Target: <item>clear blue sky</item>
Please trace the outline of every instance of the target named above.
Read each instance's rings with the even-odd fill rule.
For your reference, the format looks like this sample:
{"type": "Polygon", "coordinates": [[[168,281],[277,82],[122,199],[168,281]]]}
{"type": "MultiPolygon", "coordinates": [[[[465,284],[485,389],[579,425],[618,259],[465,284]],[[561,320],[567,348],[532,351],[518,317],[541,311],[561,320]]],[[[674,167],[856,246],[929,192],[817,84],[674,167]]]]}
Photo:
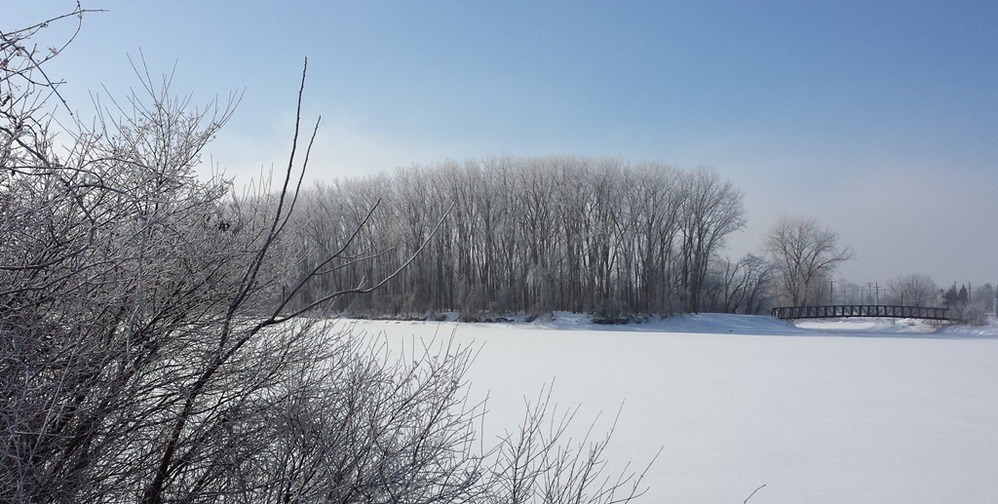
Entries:
{"type": "MultiPolygon", "coordinates": [[[[998,3],[992,2],[622,2],[465,2],[83,1],[83,7],[109,10],[87,16],[80,37],[49,70],[67,80],[63,93],[84,115],[89,106],[88,92],[104,85],[117,96],[136,83],[126,56],[142,53],[154,74],[176,69],[174,90],[202,102],[234,90],[245,91],[240,108],[212,147],[213,158],[241,181],[285,158],[302,59],[310,58],[305,114],[324,117],[312,177],[326,179],[372,173],[410,164],[500,154],[524,155],[571,154],[660,160],[685,168],[711,166],[747,192],[749,228],[731,239],[730,256],[760,248],[762,236],[780,213],[809,215],[836,229],[858,257],[841,269],[849,280],[864,284],[914,272],[929,274],[940,284],[998,282],[998,3]]],[[[74,1],[2,2],[4,29],[73,9],[74,1]]]]}

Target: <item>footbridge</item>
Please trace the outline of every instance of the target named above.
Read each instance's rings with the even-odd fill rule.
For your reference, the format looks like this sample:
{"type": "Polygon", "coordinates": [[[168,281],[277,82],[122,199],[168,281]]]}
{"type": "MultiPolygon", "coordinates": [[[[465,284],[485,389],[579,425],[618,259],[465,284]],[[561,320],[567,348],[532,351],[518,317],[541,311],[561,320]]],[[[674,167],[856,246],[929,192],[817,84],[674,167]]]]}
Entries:
{"type": "Polygon", "coordinates": [[[883,305],[823,305],[821,306],[803,306],[777,307],[772,309],[772,316],[783,320],[800,319],[840,318],[861,317],[910,318],[936,320],[949,320],[946,308],[911,306],[883,305]]]}

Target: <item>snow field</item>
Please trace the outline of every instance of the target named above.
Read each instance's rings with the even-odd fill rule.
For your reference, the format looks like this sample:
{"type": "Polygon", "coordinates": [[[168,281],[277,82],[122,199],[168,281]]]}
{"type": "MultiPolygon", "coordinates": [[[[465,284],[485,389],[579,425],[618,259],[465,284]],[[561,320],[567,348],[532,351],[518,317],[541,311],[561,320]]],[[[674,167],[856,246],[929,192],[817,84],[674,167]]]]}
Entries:
{"type": "Polygon", "coordinates": [[[514,429],[522,418],[524,398],[535,399],[542,386],[554,381],[553,400],[564,408],[582,405],[572,432],[582,434],[598,414],[597,433],[607,430],[622,403],[623,408],[608,455],[615,464],[630,461],[639,468],[664,448],[645,481],[652,487],[640,503],[740,503],[762,484],[751,503],[879,503],[998,502],[998,328],[936,330],[921,324],[886,325],[866,322],[804,322],[799,329],[765,317],[698,315],[624,327],[591,326],[578,317],[560,316],[548,323],[475,324],[370,321],[345,321],[352,330],[384,335],[395,345],[412,345],[412,338],[453,338],[456,343],[481,349],[468,374],[472,399],[489,396],[485,433],[487,443],[504,429],[514,429]]]}

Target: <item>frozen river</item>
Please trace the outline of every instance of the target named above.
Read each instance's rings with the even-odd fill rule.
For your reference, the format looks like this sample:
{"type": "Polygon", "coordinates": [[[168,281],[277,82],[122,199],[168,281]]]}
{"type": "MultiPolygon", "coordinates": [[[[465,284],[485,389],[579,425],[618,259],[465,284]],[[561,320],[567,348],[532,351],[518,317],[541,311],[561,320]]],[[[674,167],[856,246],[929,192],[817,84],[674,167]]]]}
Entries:
{"type": "Polygon", "coordinates": [[[998,501],[998,327],[937,329],[919,324],[869,321],[802,323],[796,328],[770,318],[715,315],[688,316],[631,326],[611,328],[590,325],[578,316],[563,315],[544,323],[479,324],[352,321],[354,330],[382,333],[395,342],[421,338],[453,339],[481,350],[468,375],[472,398],[489,396],[486,437],[515,426],[522,418],[524,397],[534,398],[543,386],[554,381],[553,399],[565,408],[581,404],[579,430],[602,412],[598,426],[606,429],[622,403],[623,409],[608,456],[641,465],[663,449],[648,475],[649,493],[639,503],[741,503],[757,486],[767,485],[750,500],[754,503],[921,503],[998,501]]]}

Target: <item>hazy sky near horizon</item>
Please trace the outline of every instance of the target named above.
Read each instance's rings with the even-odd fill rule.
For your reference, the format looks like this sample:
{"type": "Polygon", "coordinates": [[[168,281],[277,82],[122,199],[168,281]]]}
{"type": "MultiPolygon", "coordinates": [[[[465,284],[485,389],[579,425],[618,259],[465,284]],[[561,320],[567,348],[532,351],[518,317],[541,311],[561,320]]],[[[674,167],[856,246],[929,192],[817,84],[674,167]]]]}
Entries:
{"type": "MultiPolygon", "coordinates": [[[[195,105],[234,91],[243,93],[237,112],[209,149],[212,159],[240,182],[286,161],[302,59],[309,60],[304,113],[307,122],[322,116],[319,139],[310,169],[315,179],[359,176],[416,164],[489,156],[565,154],[663,161],[682,168],[711,167],[745,191],[748,227],[729,240],[732,258],[761,249],[763,236],[780,214],[811,216],[836,230],[857,255],[837,275],[862,284],[917,272],[930,275],[938,284],[998,282],[998,9],[995,1],[965,2],[669,2],[537,2],[435,1],[431,2],[83,1],[83,7],[108,11],[86,15],[79,38],[48,68],[51,76],[65,80],[63,95],[84,118],[92,107],[89,93],[105,87],[118,98],[138,84],[127,58],[142,55],[153,75],[174,71],[173,92],[191,95],[195,105]]],[[[4,1],[0,30],[18,27],[72,10],[76,2],[48,0],[21,2],[4,1]]],[[[53,46],[72,23],[51,27],[39,43],[53,46]]]]}

